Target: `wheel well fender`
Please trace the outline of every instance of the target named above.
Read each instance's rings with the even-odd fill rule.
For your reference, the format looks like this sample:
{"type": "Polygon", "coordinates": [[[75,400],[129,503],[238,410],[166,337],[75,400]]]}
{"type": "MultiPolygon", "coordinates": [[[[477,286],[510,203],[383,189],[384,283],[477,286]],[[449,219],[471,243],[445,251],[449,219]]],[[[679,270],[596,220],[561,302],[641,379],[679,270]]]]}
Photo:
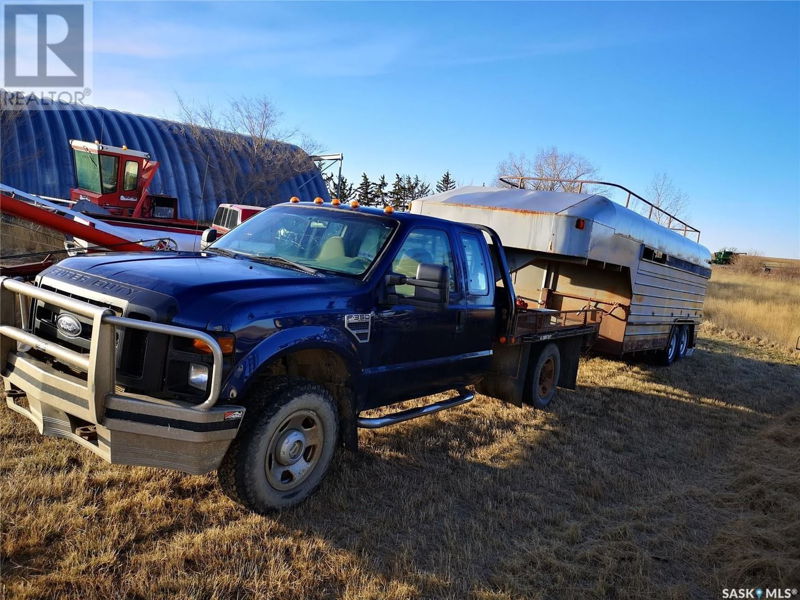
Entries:
{"type": "Polygon", "coordinates": [[[354,340],[343,332],[334,328],[319,326],[303,326],[280,331],[262,341],[236,364],[222,391],[222,398],[234,398],[247,394],[251,386],[267,377],[283,375],[307,379],[324,386],[333,396],[337,403],[342,427],[342,441],[349,447],[357,443],[355,434],[356,400],[360,387],[362,366],[354,340]]]}

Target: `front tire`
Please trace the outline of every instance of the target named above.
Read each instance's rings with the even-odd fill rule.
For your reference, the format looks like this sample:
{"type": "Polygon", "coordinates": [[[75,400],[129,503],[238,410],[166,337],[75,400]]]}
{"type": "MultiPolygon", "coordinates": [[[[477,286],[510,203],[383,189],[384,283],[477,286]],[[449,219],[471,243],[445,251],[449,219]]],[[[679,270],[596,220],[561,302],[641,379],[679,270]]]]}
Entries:
{"type": "Polygon", "coordinates": [[[315,492],[327,473],[336,449],[339,435],[339,418],[334,399],[324,387],[304,380],[287,380],[283,379],[253,397],[238,436],[232,443],[218,470],[218,476],[222,489],[228,496],[252,510],[262,514],[296,506],[315,492]]]}
{"type": "Polygon", "coordinates": [[[555,396],[558,383],[560,368],[560,352],[558,346],[553,343],[549,343],[541,351],[531,373],[531,378],[529,386],[530,394],[530,404],[539,409],[547,408],[555,396]]]}

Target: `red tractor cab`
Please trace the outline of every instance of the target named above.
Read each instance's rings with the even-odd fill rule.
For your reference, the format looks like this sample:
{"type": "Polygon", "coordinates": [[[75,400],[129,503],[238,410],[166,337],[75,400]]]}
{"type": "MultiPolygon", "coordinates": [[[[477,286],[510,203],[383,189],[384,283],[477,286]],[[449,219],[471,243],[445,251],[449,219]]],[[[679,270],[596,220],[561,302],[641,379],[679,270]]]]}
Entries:
{"type": "Polygon", "coordinates": [[[119,147],[100,144],[98,141],[90,142],[71,140],[77,185],[70,193],[70,200],[74,202],[87,201],[100,207],[113,216],[165,220],[188,224],[194,222],[180,218],[177,198],[163,195],[150,194],[148,190],[160,164],[152,159],[148,153],[129,149],[125,146],[119,147]]]}

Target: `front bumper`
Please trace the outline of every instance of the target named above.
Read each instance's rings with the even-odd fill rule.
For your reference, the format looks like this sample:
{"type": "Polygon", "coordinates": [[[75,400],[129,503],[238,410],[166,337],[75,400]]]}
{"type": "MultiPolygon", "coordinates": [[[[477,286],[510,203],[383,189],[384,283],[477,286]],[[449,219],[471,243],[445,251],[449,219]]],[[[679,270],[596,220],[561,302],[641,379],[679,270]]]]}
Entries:
{"type": "Polygon", "coordinates": [[[244,413],[243,406],[216,406],[221,385],[222,353],[214,337],[199,331],[115,316],[110,310],[7,278],[0,278],[0,367],[5,383],[8,407],[33,421],[41,434],[71,439],[113,463],[171,468],[194,474],[204,473],[216,469],[236,434],[244,413]],[[118,392],[116,383],[115,327],[143,329],[180,337],[203,339],[211,347],[214,359],[209,396],[198,405],[118,392]],[[88,354],[82,354],[38,337],[25,330],[24,325],[29,322],[26,312],[32,298],[46,301],[68,312],[91,318],[93,323],[91,346],[88,354]]]}

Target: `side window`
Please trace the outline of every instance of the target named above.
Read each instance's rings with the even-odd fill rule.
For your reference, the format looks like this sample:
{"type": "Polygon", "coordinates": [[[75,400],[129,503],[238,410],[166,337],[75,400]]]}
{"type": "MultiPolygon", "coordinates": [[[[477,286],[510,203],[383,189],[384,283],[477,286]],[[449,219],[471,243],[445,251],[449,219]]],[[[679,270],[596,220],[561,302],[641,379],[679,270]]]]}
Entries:
{"type": "Polygon", "coordinates": [[[490,273],[485,254],[482,242],[476,235],[472,234],[462,233],[460,237],[466,260],[467,272],[467,287],[469,294],[476,295],[487,295],[489,292],[490,273]]]}
{"type": "MultiPolygon", "coordinates": [[[[451,293],[456,291],[454,263],[450,243],[445,231],[434,229],[415,229],[407,237],[397,254],[392,264],[392,272],[415,279],[418,265],[422,263],[443,265],[449,268],[449,285],[451,293]]],[[[408,297],[413,297],[415,293],[415,287],[410,285],[396,286],[397,295],[408,297]]]]}
{"type": "Polygon", "coordinates": [[[213,220],[213,224],[218,225],[224,227],[224,217],[226,213],[225,207],[219,206],[218,207],[213,220]]]}
{"type": "Polygon", "coordinates": [[[118,167],[118,158],[113,156],[105,155],[99,155],[102,187],[102,193],[112,193],[117,191],[118,175],[117,171],[118,167]]]}
{"type": "Polygon", "coordinates": [[[126,161],[125,165],[123,181],[123,191],[132,191],[136,189],[138,184],[139,164],[135,161],[126,161]]]}
{"type": "Polygon", "coordinates": [[[236,226],[237,216],[236,210],[232,208],[228,207],[226,210],[226,215],[224,227],[228,229],[232,229],[236,226]]]}

